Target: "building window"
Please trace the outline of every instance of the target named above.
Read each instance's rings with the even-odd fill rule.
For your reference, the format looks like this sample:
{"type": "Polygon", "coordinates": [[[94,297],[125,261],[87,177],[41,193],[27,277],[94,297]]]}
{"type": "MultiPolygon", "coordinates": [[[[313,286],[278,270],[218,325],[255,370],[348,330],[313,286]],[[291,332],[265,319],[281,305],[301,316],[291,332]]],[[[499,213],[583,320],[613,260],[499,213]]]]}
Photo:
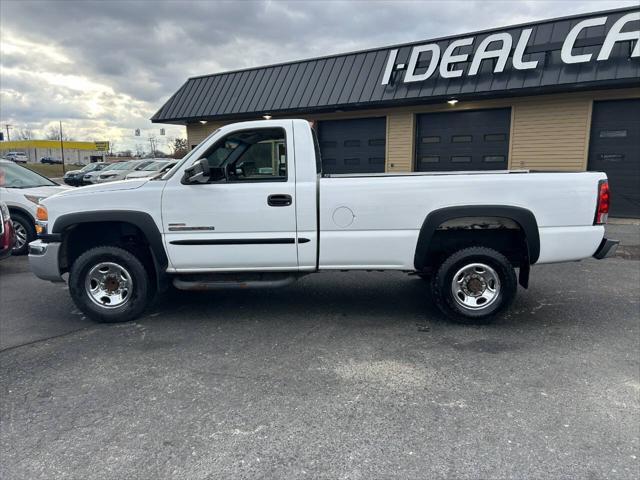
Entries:
{"type": "Polygon", "coordinates": [[[454,143],[467,143],[472,142],[473,138],[472,135],[453,135],[451,138],[451,142],[454,143]]]}
{"type": "Polygon", "coordinates": [[[422,137],[422,143],[425,144],[436,143],[440,143],[441,140],[440,136],[429,136],[425,137],[422,137]]]}
{"type": "Polygon", "coordinates": [[[424,163],[439,163],[440,159],[440,157],[438,156],[425,156],[421,157],[421,162],[424,163]]]}
{"type": "Polygon", "coordinates": [[[599,137],[602,138],[622,138],[627,137],[627,130],[601,130],[599,133],[599,137]]]}
{"type": "Polygon", "coordinates": [[[483,157],[483,161],[489,163],[494,163],[503,162],[505,161],[505,157],[501,155],[489,155],[483,157]]]}
{"type": "Polygon", "coordinates": [[[485,134],[483,139],[487,142],[507,141],[506,140],[506,134],[485,134]]]}
{"type": "Polygon", "coordinates": [[[617,162],[624,160],[624,155],[622,154],[600,154],[600,159],[604,161],[617,162]]]}

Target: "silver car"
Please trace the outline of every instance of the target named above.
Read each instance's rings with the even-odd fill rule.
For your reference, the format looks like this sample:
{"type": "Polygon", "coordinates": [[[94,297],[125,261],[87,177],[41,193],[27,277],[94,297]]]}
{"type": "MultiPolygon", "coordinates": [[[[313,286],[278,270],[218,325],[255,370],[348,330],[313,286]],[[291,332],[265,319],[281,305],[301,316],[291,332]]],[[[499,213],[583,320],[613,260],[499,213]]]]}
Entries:
{"type": "Polygon", "coordinates": [[[97,177],[95,183],[103,183],[124,180],[129,173],[140,170],[153,162],[152,158],[151,160],[135,160],[124,162],[117,164],[112,168],[104,168],[97,177]]]}
{"type": "Polygon", "coordinates": [[[126,176],[126,179],[155,177],[156,175],[160,175],[166,172],[176,165],[177,160],[167,160],[163,159],[161,160],[155,160],[150,164],[141,169],[139,169],[130,173],[126,176]]]}

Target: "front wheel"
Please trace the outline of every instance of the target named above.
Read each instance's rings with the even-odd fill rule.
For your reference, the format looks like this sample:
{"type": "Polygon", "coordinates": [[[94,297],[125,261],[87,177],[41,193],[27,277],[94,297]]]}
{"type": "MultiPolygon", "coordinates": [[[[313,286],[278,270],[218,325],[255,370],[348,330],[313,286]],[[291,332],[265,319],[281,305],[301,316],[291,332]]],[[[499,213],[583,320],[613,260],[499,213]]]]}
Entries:
{"type": "Polygon", "coordinates": [[[451,255],[441,264],[432,280],[432,292],[437,305],[452,320],[462,323],[487,323],[494,319],[512,303],[517,290],[517,280],[514,268],[506,257],[497,251],[486,247],[472,247],[460,250],[451,255]]]}
{"type": "Polygon", "coordinates": [[[12,255],[23,255],[27,253],[28,248],[28,244],[36,238],[35,226],[31,220],[24,215],[17,213],[12,213],[11,216],[13,226],[15,233],[15,243],[12,251],[12,255]]]}
{"type": "Polygon", "coordinates": [[[79,309],[91,318],[99,322],[110,323],[130,321],[138,317],[144,310],[150,302],[154,291],[149,274],[142,263],[130,252],[121,248],[108,246],[104,246],[91,249],[81,255],[72,265],[69,276],[69,290],[74,302],[79,309]]]}

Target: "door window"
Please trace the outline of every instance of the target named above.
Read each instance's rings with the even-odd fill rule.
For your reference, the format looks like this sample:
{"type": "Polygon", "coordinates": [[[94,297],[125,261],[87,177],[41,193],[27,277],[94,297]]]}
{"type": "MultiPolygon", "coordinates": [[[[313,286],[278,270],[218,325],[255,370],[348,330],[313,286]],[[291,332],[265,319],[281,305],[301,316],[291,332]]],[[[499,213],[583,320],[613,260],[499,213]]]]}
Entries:
{"type": "Polygon", "coordinates": [[[222,167],[226,168],[228,182],[249,181],[287,181],[287,156],[285,131],[280,128],[261,128],[263,129],[245,130],[231,133],[216,143],[204,156],[208,161],[210,167],[222,167]]]}

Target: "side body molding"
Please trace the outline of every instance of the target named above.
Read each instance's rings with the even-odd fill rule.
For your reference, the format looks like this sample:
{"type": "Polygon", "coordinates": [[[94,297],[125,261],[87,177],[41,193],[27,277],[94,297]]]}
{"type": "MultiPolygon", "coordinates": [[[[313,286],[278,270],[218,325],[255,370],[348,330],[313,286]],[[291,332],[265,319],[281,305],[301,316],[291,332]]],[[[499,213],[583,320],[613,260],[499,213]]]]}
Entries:
{"type": "Polygon", "coordinates": [[[517,223],[524,232],[528,250],[529,263],[533,264],[538,260],[540,252],[540,243],[538,226],[535,217],[531,211],[520,207],[492,205],[474,205],[472,206],[448,207],[436,210],[428,214],[422,225],[418,239],[414,260],[415,270],[420,270],[426,265],[428,249],[432,238],[438,226],[447,221],[458,218],[469,217],[499,217],[511,219],[517,223]]]}
{"type": "Polygon", "coordinates": [[[103,211],[81,212],[62,215],[56,219],[52,227],[52,234],[56,235],[61,235],[66,229],[75,225],[87,223],[123,222],[131,224],[139,228],[148,240],[159,279],[164,276],[168,263],[168,259],[164,247],[161,234],[156,224],[151,216],[145,212],[122,210],[105,210],[103,211]]]}

